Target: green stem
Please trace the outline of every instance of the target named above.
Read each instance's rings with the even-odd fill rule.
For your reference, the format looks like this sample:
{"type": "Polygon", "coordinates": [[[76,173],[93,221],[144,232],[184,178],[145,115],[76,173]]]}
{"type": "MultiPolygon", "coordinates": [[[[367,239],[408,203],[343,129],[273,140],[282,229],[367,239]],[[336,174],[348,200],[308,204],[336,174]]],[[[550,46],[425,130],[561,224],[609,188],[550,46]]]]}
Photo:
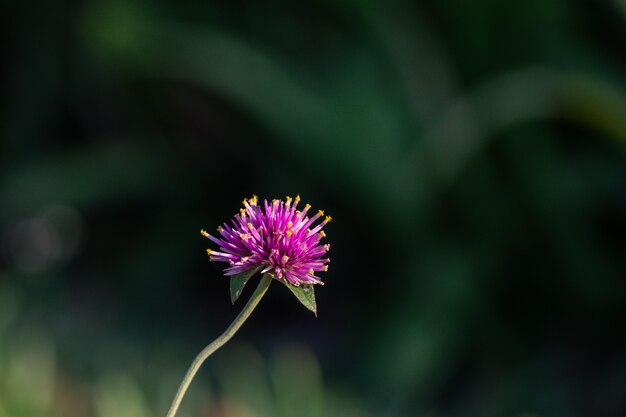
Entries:
{"type": "Polygon", "coordinates": [[[167,413],[165,417],[175,417],[181,402],[190,384],[201,366],[208,357],[228,341],[235,334],[250,315],[257,305],[267,290],[273,278],[268,274],[264,274],[253,294],[243,309],[221,336],[220,336],[202,350],[195,358],[182,381],[167,413]]]}

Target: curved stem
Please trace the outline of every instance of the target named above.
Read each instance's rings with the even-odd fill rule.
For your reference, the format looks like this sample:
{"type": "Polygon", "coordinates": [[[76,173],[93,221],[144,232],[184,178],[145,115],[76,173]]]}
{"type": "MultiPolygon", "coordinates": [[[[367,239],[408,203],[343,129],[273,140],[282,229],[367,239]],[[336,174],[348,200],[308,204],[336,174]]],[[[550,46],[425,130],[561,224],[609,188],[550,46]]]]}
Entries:
{"type": "Polygon", "coordinates": [[[257,305],[267,290],[273,278],[268,274],[264,274],[253,294],[245,306],[224,333],[203,349],[195,358],[182,381],[167,413],[165,417],[175,417],[181,402],[190,384],[201,366],[208,357],[228,341],[235,334],[250,315],[257,305]]]}

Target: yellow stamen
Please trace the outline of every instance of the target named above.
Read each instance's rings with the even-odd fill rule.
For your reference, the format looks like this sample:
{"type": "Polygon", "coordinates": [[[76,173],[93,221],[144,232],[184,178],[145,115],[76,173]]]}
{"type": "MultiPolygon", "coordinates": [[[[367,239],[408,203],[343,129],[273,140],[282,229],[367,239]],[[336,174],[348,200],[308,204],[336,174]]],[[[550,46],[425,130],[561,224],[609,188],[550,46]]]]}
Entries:
{"type": "Polygon", "coordinates": [[[210,249],[207,249],[207,253],[208,255],[212,255],[213,253],[214,252],[210,249]]]}
{"type": "Polygon", "coordinates": [[[299,193],[295,198],[295,202],[298,203],[301,199],[299,193]]]}
{"type": "Polygon", "coordinates": [[[217,231],[221,233],[224,229],[223,228],[222,226],[218,226],[217,229],[217,231]]]}
{"type": "Polygon", "coordinates": [[[306,204],[305,206],[305,210],[309,210],[311,208],[310,204],[306,204]]]}
{"type": "Polygon", "coordinates": [[[321,217],[322,216],[324,215],[324,211],[323,210],[319,210],[318,213],[321,217]]]}
{"type": "Polygon", "coordinates": [[[253,226],[252,223],[247,223],[247,228],[248,226],[249,230],[253,230],[253,226]]]}
{"type": "Polygon", "coordinates": [[[209,236],[207,232],[206,232],[203,228],[200,232],[202,236],[207,237],[209,236]]]}
{"type": "Polygon", "coordinates": [[[312,269],[311,268],[308,272],[309,275],[314,275],[314,270],[312,269]]]}
{"type": "Polygon", "coordinates": [[[289,237],[291,236],[293,232],[291,230],[287,230],[286,232],[286,236],[289,237]]]}
{"type": "Polygon", "coordinates": [[[286,255],[285,254],[282,258],[282,263],[287,263],[289,259],[290,258],[286,255]]]}
{"type": "Polygon", "coordinates": [[[244,206],[248,203],[247,199],[244,198],[243,202],[242,200],[242,203],[244,206]]]}
{"type": "Polygon", "coordinates": [[[332,219],[333,218],[329,215],[325,217],[325,220],[327,223],[331,221],[332,219]]]}
{"type": "Polygon", "coordinates": [[[290,196],[286,196],[287,203],[290,204],[292,202],[292,198],[290,196]]]}
{"type": "Polygon", "coordinates": [[[326,235],[324,231],[320,231],[319,234],[320,237],[322,238],[326,237],[326,235]]]}
{"type": "Polygon", "coordinates": [[[247,213],[246,209],[240,209],[240,213],[242,216],[246,214],[247,213]]]}
{"type": "Polygon", "coordinates": [[[287,228],[289,229],[293,226],[293,222],[291,221],[290,220],[287,224],[287,228]]]}
{"type": "Polygon", "coordinates": [[[252,198],[250,200],[250,204],[252,205],[256,205],[258,201],[258,199],[257,195],[253,194],[252,198]]]}

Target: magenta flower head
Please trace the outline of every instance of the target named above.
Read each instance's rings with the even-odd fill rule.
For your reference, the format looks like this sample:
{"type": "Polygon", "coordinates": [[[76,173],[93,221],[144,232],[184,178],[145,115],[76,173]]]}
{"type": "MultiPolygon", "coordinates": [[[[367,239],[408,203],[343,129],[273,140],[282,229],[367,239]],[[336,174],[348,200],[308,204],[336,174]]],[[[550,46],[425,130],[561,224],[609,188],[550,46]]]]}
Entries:
{"type": "MultiPolygon", "coordinates": [[[[219,250],[207,249],[211,261],[229,263],[224,272],[226,276],[239,277],[243,276],[245,281],[256,272],[269,273],[276,279],[289,287],[298,296],[293,287],[310,287],[314,284],[323,284],[316,273],[327,270],[329,259],[325,257],[330,248],[330,244],[321,244],[321,240],[326,236],[323,227],[332,220],[330,216],[325,216],[322,210],[311,216],[307,215],[312,207],[308,203],[300,211],[297,206],[300,200],[299,195],[294,199],[286,196],[286,201],[273,199],[270,203],[266,200],[259,206],[257,195],[243,201],[243,207],[230,223],[225,223],[217,229],[219,236],[215,237],[202,230],[203,235],[219,246],[219,250]],[[323,217],[322,222],[317,221],[323,217]]],[[[231,294],[235,300],[240,294],[231,294]]]]}

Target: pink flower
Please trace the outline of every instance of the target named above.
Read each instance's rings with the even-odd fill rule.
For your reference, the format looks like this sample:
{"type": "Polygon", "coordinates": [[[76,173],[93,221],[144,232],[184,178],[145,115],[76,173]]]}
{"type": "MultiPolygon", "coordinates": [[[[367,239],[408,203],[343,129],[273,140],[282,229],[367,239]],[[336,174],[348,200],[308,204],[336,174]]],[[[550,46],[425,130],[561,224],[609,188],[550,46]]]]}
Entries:
{"type": "Polygon", "coordinates": [[[211,261],[226,262],[230,265],[225,270],[225,275],[230,276],[257,269],[273,274],[277,279],[296,286],[303,284],[323,284],[316,272],[328,270],[329,258],[322,258],[331,249],[329,244],[320,245],[320,240],[326,236],[322,228],[331,220],[331,216],[325,216],[324,220],[316,225],[313,224],[325,214],[321,210],[311,217],[306,216],[311,206],[307,204],[301,211],[296,209],[301,197],[287,197],[285,202],[275,199],[270,203],[265,199],[262,207],[257,205],[258,199],[256,195],[250,199],[242,201],[244,206],[232,221],[232,225],[225,224],[217,229],[221,237],[214,237],[202,229],[203,235],[219,246],[219,251],[207,250],[211,261]]]}

